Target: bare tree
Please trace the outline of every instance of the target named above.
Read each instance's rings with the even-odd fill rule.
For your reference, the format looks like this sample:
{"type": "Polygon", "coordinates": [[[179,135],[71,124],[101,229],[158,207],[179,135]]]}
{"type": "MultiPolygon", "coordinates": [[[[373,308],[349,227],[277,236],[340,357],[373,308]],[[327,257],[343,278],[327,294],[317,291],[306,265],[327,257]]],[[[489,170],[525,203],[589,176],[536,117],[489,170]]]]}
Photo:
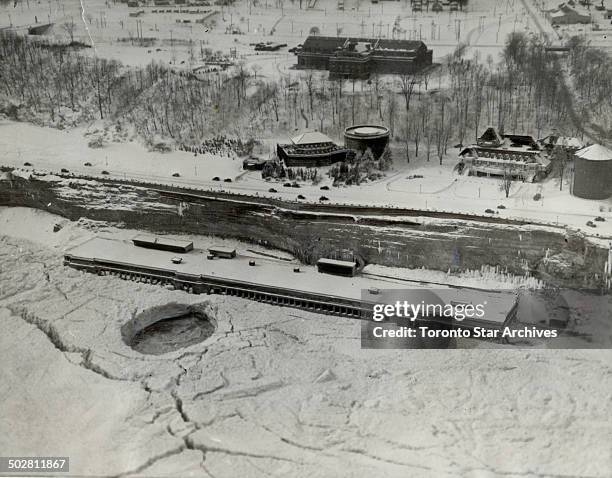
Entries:
{"type": "Polygon", "coordinates": [[[414,88],[418,82],[414,75],[404,75],[406,74],[400,76],[400,89],[401,93],[405,100],[406,111],[409,111],[410,107],[411,98],[414,92],[414,88]]]}
{"type": "Polygon", "coordinates": [[[503,191],[505,193],[505,197],[508,198],[512,187],[514,182],[510,169],[507,165],[504,169],[503,174],[500,179],[500,191],[503,191]]]}
{"type": "Polygon", "coordinates": [[[561,147],[555,147],[553,154],[553,159],[555,163],[556,169],[560,179],[559,184],[560,192],[563,188],[563,182],[566,171],[569,164],[571,160],[571,153],[565,149],[561,147]]]}
{"type": "Polygon", "coordinates": [[[65,23],[61,26],[63,30],[67,33],[70,39],[70,44],[74,43],[74,36],[76,28],[76,25],[73,18],[71,17],[70,21],[65,23]]]}

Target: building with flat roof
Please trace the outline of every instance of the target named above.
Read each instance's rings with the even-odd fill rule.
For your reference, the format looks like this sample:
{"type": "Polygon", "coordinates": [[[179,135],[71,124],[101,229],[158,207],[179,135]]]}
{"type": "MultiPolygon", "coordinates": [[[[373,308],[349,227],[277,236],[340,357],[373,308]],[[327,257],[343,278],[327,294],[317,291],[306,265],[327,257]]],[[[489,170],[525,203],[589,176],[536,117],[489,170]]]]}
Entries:
{"type": "Polygon", "coordinates": [[[320,258],[317,262],[317,269],[319,273],[324,273],[352,277],[356,275],[358,268],[358,264],[354,261],[348,261],[325,258],[320,258]]]}
{"type": "Polygon", "coordinates": [[[316,69],[329,70],[331,78],[357,78],[366,79],[372,74],[410,74],[415,73],[431,65],[433,52],[421,41],[385,39],[309,36],[305,41],[302,48],[298,53],[298,62],[297,67],[303,69],[316,69]]]}
{"type": "Polygon", "coordinates": [[[169,238],[143,234],[139,234],[131,240],[135,246],[147,248],[181,253],[185,253],[189,251],[193,250],[193,242],[189,241],[179,240],[169,238]]]}
{"type": "Polygon", "coordinates": [[[353,125],[344,130],[345,147],[354,151],[363,153],[369,148],[375,159],[378,159],[383,153],[389,143],[390,133],[389,129],[384,126],[378,125],[353,125]]]}

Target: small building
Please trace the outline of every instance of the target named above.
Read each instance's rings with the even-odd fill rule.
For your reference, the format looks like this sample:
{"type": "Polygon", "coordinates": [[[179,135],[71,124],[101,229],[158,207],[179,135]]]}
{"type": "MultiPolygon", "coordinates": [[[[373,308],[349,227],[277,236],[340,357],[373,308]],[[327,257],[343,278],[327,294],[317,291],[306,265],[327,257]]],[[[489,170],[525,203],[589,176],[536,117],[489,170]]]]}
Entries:
{"type": "Polygon", "coordinates": [[[193,242],[173,239],[164,237],[160,237],[142,234],[133,238],[132,241],[135,246],[153,249],[168,251],[179,253],[185,253],[193,250],[193,242]]]}
{"type": "Polygon", "coordinates": [[[269,161],[261,158],[251,157],[250,157],[243,160],[243,169],[246,170],[263,170],[264,165],[269,161]]]}
{"type": "Polygon", "coordinates": [[[277,154],[280,159],[284,161],[287,167],[317,167],[330,165],[334,163],[344,161],[348,151],[337,145],[328,137],[322,133],[315,131],[311,131],[302,133],[292,138],[290,144],[277,144],[277,154]]]}
{"type": "Polygon", "coordinates": [[[317,269],[319,273],[324,273],[336,275],[347,276],[352,277],[356,275],[358,270],[358,264],[354,261],[347,261],[324,258],[320,258],[317,262],[317,269]]]}
{"type": "Polygon", "coordinates": [[[554,9],[547,12],[551,24],[556,25],[581,24],[586,24],[591,23],[592,20],[590,15],[586,14],[582,14],[567,4],[562,4],[556,9],[554,9]]]}
{"type": "Polygon", "coordinates": [[[612,150],[598,144],[595,144],[579,150],[574,155],[574,169],[572,185],[572,195],[586,199],[608,199],[612,194],[612,150]]]}
{"type": "Polygon", "coordinates": [[[389,129],[384,126],[378,125],[355,125],[346,128],[344,132],[345,148],[362,153],[370,148],[375,160],[381,157],[389,142],[390,133],[389,129]]]}
{"type": "Polygon", "coordinates": [[[28,34],[31,35],[44,35],[48,33],[54,27],[53,23],[47,23],[49,24],[45,24],[28,27],[28,34]]]}
{"type": "Polygon", "coordinates": [[[237,254],[235,248],[228,247],[224,246],[213,246],[209,248],[208,247],[208,251],[211,256],[216,257],[230,259],[235,258],[237,254]]]}
{"type": "Polygon", "coordinates": [[[469,175],[503,177],[509,176],[515,179],[531,182],[539,181],[550,172],[551,166],[548,152],[543,149],[533,137],[526,135],[501,135],[493,128],[488,128],[482,136],[478,139],[476,144],[465,147],[460,153],[460,163],[469,175]]]}

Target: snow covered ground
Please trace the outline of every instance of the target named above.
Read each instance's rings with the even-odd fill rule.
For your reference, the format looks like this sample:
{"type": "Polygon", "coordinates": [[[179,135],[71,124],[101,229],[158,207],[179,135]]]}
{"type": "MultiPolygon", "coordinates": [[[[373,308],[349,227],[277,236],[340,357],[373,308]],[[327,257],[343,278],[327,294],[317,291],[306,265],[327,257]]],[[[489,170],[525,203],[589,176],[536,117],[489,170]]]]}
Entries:
{"type": "Polygon", "coordinates": [[[333,203],[360,204],[477,214],[484,215],[487,208],[493,210],[501,217],[529,220],[551,225],[563,225],[582,230],[591,236],[612,237],[612,199],[597,201],[577,198],[569,194],[569,178],[565,178],[563,190],[559,190],[559,179],[551,177],[540,183],[514,183],[507,199],[500,189],[500,180],[458,175],[453,169],[457,162],[457,149],[450,149],[441,166],[434,158],[429,162],[423,160],[407,164],[397,156],[393,169],[386,178],[356,187],[332,188],[324,192],[320,190],[320,185],[331,184],[328,178],[316,186],[303,184],[301,189],[283,188],[281,184],[262,180],[259,171],[242,171],[242,163],[238,158],[218,157],[209,154],[196,156],[186,152],[176,151],[166,154],[150,152],[136,142],[110,143],[105,148],[93,149],[87,146],[88,140],[82,128],[64,131],[4,120],[0,122],[0,165],[22,167],[28,161],[31,165],[27,170],[39,170],[58,173],[63,167],[74,173],[194,187],[206,190],[222,190],[295,200],[300,193],[310,202],[318,202],[322,193],[333,203]],[[597,223],[597,228],[587,227],[586,223],[600,216],[606,221],[597,223]],[[212,180],[215,176],[232,179],[232,183],[212,180]],[[541,194],[541,200],[534,201],[535,194],[541,194]],[[109,171],[109,176],[102,176],[101,171],[109,171]],[[270,187],[276,189],[276,193],[269,192],[270,187]],[[410,178],[416,174],[424,178],[410,178]],[[87,161],[93,166],[83,166],[87,161]],[[177,172],[181,177],[172,177],[177,172]],[[506,209],[497,209],[501,205],[506,209]]]}
{"type": "Polygon", "coordinates": [[[360,350],[358,325],[355,321],[270,306],[231,297],[190,295],[149,285],[86,274],[61,266],[62,251],[97,232],[120,235],[129,233],[86,220],[76,224],[35,210],[0,209],[0,349],[2,353],[0,385],[0,447],[6,455],[68,455],[71,460],[71,473],[83,475],[235,477],[286,476],[323,477],[372,475],[380,477],[499,476],[608,476],[611,468],[612,354],[608,349],[594,351],[493,349],[452,350],[360,350]],[[205,305],[217,322],[217,330],[209,340],[163,355],[142,355],[122,341],[120,328],[140,311],[172,302],[205,305]],[[56,222],[64,227],[54,233],[56,222]]]}
{"type": "MultiPolygon", "coordinates": [[[[316,0],[313,8],[306,7],[310,2],[303,2],[301,10],[299,2],[271,1],[248,2],[239,0],[229,7],[199,7],[200,14],[174,12],[180,8],[149,6],[129,9],[126,4],[96,0],[83,1],[84,12],[78,0],[48,1],[0,6],[0,27],[23,27],[33,24],[37,19],[39,23],[55,22],[55,26],[48,35],[65,41],[70,35],[62,25],[74,23],[74,39],[93,44],[98,55],[119,59],[128,64],[143,65],[152,60],[171,62],[179,67],[195,67],[199,65],[200,49],[208,49],[228,55],[230,48],[236,48],[236,56],[251,66],[256,64],[261,76],[289,75],[296,59],[284,49],[277,53],[257,54],[249,43],[268,41],[287,43],[289,47],[302,43],[313,27],[318,28],[320,35],[421,39],[434,49],[434,61],[438,61],[453,51],[459,42],[468,44],[484,58],[491,54],[495,59],[501,51],[506,34],[514,30],[537,31],[520,1],[494,0],[470,0],[463,12],[450,12],[447,6],[443,12],[413,12],[408,1],[372,3],[364,0],[346,0],[342,11],[337,0],[316,0]],[[142,31],[142,37],[159,39],[154,47],[136,47],[137,29],[142,31]],[[203,25],[194,22],[215,11],[214,22],[208,21],[203,25]],[[140,17],[129,17],[130,12],[145,11],[140,17]],[[393,28],[397,20],[399,28],[394,35],[393,28]],[[232,30],[240,33],[228,34],[232,30]],[[118,42],[122,38],[129,41],[118,42]]],[[[197,8],[180,7],[193,12],[197,8]]]]}

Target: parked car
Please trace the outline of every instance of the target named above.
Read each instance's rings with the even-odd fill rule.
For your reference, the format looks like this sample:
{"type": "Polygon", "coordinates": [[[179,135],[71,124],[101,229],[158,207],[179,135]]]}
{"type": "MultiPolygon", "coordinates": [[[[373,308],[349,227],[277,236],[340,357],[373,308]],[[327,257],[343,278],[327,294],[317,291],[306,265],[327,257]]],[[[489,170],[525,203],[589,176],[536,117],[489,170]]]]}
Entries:
{"type": "Polygon", "coordinates": [[[182,263],[182,258],[180,257],[172,257],[171,262],[174,264],[178,264],[182,263]]]}
{"type": "Polygon", "coordinates": [[[594,220],[598,222],[605,222],[605,218],[600,216],[597,216],[594,220]]]}
{"type": "Polygon", "coordinates": [[[301,194],[297,196],[298,201],[299,200],[302,200],[307,199],[302,195],[301,194]]]}
{"type": "Polygon", "coordinates": [[[319,199],[319,201],[328,201],[329,199],[325,196],[321,196],[319,199]]]}
{"type": "Polygon", "coordinates": [[[283,184],[283,187],[291,187],[291,183],[289,182],[287,182],[283,184]]]}
{"type": "Polygon", "coordinates": [[[61,168],[61,173],[69,173],[69,170],[65,168],[61,168]]]}
{"type": "Polygon", "coordinates": [[[220,178],[217,176],[216,176],[211,180],[216,181],[220,181],[220,178]]]}
{"type": "Polygon", "coordinates": [[[232,179],[230,178],[226,178],[225,177],[224,182],[229,183],[233,182],[232,181],[232,179]]]}
{"type": "Polygon", "coordinates": [[[291,185],[292,188],[300,188],[300,186],[297,182],[293,182],[291,185]]]}
{"type": "Polygon", "coordinates": [[[495,211],[489,208],[488,207],[485,211],[485,213],[490,214],[495,214],[495,211]]]}
{"type": "Polygon", "coordinates": [[[507,208],[503,205],[499,205],[498,204],[497,209],[505,209],[507,208]]]}
{"type": "Polygon", "coordinates": [[[323,186],[319,188],[321,189],[319,190],[329,190],[329,186],[323,186]]]}
{"type": "Polygon", "coordinates": [[[84,165],[84,166],[88,166],[89,167],[93,165],[89,162],[85,162],[84,165]]]}
{"type": "Polygon", "coordinates": [[[100,173],[104,175],[109,175],[110,173],[106,170],[104,170],[100,173]]]}
{"type": "Polygon", "coordinates": [[[276,189],[272,188],[271,187],[268,191],[268,192],[273,193],[277,193],[278,191],[276,189]]]}
{"type": "Polygon", "coordinates": [[[28,166],[28,167],[33,165],[29,162],[24,162],[24,166],[28,166]]]}
{"type": "Polygon", "coordinates": [[[586,225],[593,228],[597,227],[595,223],[592,221],[587,221],[586,225]]]}
{"type": "Polygon", "coordinates": [[[180,177],[180,174],[177,172],[176,172],[171,175],[174,177],[180,177]]]}

